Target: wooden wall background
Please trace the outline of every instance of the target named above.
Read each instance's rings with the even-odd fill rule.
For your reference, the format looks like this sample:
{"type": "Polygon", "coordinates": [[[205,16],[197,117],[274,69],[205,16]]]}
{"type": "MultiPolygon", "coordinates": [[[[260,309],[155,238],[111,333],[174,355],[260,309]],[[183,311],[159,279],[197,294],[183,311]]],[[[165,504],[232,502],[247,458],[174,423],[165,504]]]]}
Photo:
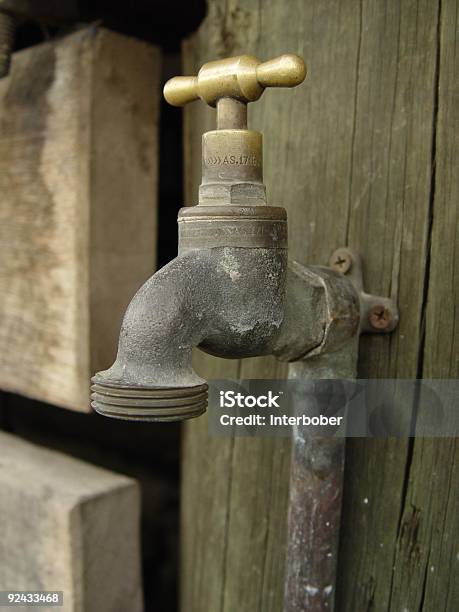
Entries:
{"type": "MultiPolygon", "coordinates": [[[[303,262],[326,263],[334,248],[347,244],[364,255],[366,287],[373,293],[394,296],[402,315],[398,331],[390,337],[366,337],[361,341],[360,377],[458,378],[458,274],[456,247],[458,240],[457,124],[458,102],[453,75],[456,62],[457,5],[453,0],[345,0],[208,0],[208,15],[197,33],[184,44],[184,71],[194,73],[205,60],[248,52],[266,60],[287,51],[301,53],[310,67],[306,83],[293,91],[271,90],[250,108],[250,125],[264,133],[265,177],[271,204],[283,204],[289,213],[291,257],[303,262]]],[[[455,439],[357,439],[348,441],[338,589],[338,610],[345,612],[459,609],[459,554],[456,547],[459,528],[458,445],[455,439]]],[[[188,612],[278,612],[282,609],[290,442],[279,439],[210,439],[205,418],[186,424],[184,437],[182,523],[182,609],[188,612]]],[[[200,172],[200,135],[213,127],[213,111],[196,102],[185,112],[186,204],[196,203],[200,172]]],[[[204,377],[277,378],[285,375],[285,367],[268,358],[226,362],[200,353],[196,355],[196,367],[204,377]]]]}

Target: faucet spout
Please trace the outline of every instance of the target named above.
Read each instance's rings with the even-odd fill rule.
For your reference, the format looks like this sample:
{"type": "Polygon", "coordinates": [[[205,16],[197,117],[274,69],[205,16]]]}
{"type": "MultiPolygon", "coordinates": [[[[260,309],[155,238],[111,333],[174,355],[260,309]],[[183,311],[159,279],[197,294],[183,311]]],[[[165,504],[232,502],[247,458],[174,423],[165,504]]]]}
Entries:
{"type": "Polygon", "coordinates": [[[125,314],[121,329],[116,361],[109,369],[98,373],[92,379],[92,405],[98,413],[117,418],[149,420],[174,420],[197,416],[205,410],[207,401],[207,384],[193,370],[191,364],[191,351],[207,332],[208,320],[200,302],[200,295],[194,280],[197,276],[207,276],[207,258],[201,253],[190,253],[176,258],[156,273],[141,287],[132,300],[125,314]]]}
{"type": "Polygon", "coordinates": [[[92,405],[98,413],[117,418],[148,420],[175,420],[195,417],[205,411],[207,403],[207,383],[194,372],[191,363],[192,349],[197,346],[214,355],[229,358],[245,357],[272,354],[276,348],[284,317],[285,288],[287,275],[287,251],[283,248],[253,248],[217,246],[208,248],[183,248],[175,259],[151,277],[139,290],[129,305],[122,324],[116,361],[108,370],[96,374],[93,379],[92,405]]]}

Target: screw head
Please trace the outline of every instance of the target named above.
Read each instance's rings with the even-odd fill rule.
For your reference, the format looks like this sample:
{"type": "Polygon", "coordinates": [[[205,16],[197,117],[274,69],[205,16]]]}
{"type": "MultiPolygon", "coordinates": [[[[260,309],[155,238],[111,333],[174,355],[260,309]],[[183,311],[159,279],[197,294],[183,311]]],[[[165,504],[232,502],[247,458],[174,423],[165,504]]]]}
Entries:
{"type": "Polygon", "coordinates": [[[351,270],[352,265],[353,261],[351,256],[348,250],[344,248],[340,248],[335,251],[330,259],[330,265],[332,269],[341,273],[345,274],[351,270]]]}
{"type": "Polygon", "coordinates": [[[375,329],[380,330],[384,330],[390,327],[393,321],[393,315],[391,311],[382,304],[374,305],[369,311],[368,316],[369,324],[375,329]]]}

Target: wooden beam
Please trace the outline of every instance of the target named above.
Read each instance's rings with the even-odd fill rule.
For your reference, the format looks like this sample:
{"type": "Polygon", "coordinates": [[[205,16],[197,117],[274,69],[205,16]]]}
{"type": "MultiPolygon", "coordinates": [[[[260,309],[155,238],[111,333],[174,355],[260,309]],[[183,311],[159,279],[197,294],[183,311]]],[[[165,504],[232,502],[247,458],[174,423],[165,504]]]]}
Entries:
{"type": "Polygon", "coordinates": [[[158,50],[148,44],[98,28],[90,27],[58,40],[27,49],[14,55],[11,74],[0,81],[0,188],[2,201],[0,215],[0,388],[76,410],[89,411],[89,380],[92,373],[110,366],[115,353],[122,314],[134,292],[152,272],[155,266],[157,165],[157,129],[160,59],[158,50]]]}
{"type": "MultiPolygon", "coordinates": [[[[2,450],[2,464],[0,472],[0,484],[2,491],[2,502],[0,506],[0,527],[2,535],[0,542],[0,590],[63,590],[63,610],[93,612],[104,610],[128,610],[132,612],[143,612],[140,540],[140,492],[138,484],[134,479],[97,467],[61,453],[37,446],[4,432],[0,432],[0,446],[2,450]]],[[[45,606],[49,610],[55,606],[45,606]]]]}

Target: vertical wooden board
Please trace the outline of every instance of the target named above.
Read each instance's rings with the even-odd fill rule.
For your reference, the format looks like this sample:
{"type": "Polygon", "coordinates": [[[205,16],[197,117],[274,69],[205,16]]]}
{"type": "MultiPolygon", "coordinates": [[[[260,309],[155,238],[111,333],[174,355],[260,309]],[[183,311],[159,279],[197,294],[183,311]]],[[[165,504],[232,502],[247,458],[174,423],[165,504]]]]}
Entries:
{"type": "Polygon", "coordinates": [[[458,609],[459,599],[459,563],[457,545],[457,535],[459,528],[459,496],[458,492],[459,472],[459,444],[457,439],[446,439],[438,440],[419,438],[415,442],[412,461],[410,466],[408,487],[403,505],[394,566],[394,577],[391,595],[391,610],[410,609],[421,610],[426,612],[435,609],[453,612],[458,609]]]}
{"type": "Polygon", "coordinates": [[[15,54],[10,75],[0,81],[1,118],[0,133],[0,190],[3,196],[0,211],[1,284],[0,369],[1,387],[65,405],[68,401],[74,408],[87,405],[87,392],[81,385],[81,377],[89,377],[88,332],[88,234],[81,230],[88,224],[88,168],[85,162],[89,152],[89,124],[79,119],[87,113],[85,91],[89,83],[88,65],[91,50],[85,45],[42,45],[15,54]]]}
{"type": "Polygon", "coordinates": [[[296,52],[304,57],[309,70],[304,84],[292,90],[278,89],[267,90],[259,102],[250,105],[251,126],[263,132],[264,150],[264,172],[270,204],[286,206],[289,223],[289,257],[304,263],[326,264],[332,251],[346,240],[346,201],[351,163],[350,139],[353,125],[355,84],[359,29],[359,11],[357,3],[345,3],[334,0],[323,2],[299,1],[286,3],[279,1],[261,4],[259,19],[260,27],[254,52],[263,60],[287,52],[296,52]]]}
{"type": "MultiPolygon", "coordinates": [[[[364,337],[360,346],[359,373],[361,377],[416,378],[419,368],[425,263],[427,258],[431,180],[432,124],[434,109],[437,3],[397,2],[381,3],[363,2],[361,14],[358,75],[355,94],[355,117],[352,138],[352,170],[349,179],[348,244],[363,254],[365,266],[365,286],[373,293],[392,296],[398,303],[402,317],[397,332],[389,337],[364,337]]],[[[382,440],[348,440],[347,448],[338,596],[343,610],[369,609],[386,610],[390,603],[394,561],[410,446],[406,440],[386,439],[382,440]]]]}
{"type": "MultiPolygon", "coordinates": [[[[286,205],[289,215],[290,256],[307,263],[325,263],[336,246],[347,244],[363,253],[367,288],[376,293],[393,295],[403,312],[399,331],[392,337],[368,337],[363,340],[359,374],[364,377],[415,377],[419,371],[424,301],[424,275],[430,223],[432,128],[434,109],[437,3],[411,1],[382,3],[296,2],[212,1],[206,20],[184,50],[193,61],[186,72],[193,73],[204,61],[246,51],[266,60],[287,50],[303,54],[311,70],[305,85],[291,91],[269,91],[249,109],[249,124],[264,133],[265,176],[270,203],[286,205]]],[[[342,542],[339,572],[339,609],[353,611],[363,609],[386,610],[390,601],[391,582],[410,446],[405,440],[355,440],[348,443],[342,542]]],[[[253,500],[258,508],[273,494],[270,487],[275,487],[278,501],[275,512],[286,512],[288,463],[280,460],[284,448],[278,442],[235,440],[231,463],[224,475],[232,474],[227,524],[231,544],[224,554],[226,572],[223,609],[254,610],[261,600],[267,609],[279,609],[283,578],[278,573],[271,585],[276,594],[272,596],[260,582],[266,550],[261,538],[250,540],[250,533],[260,534],[266,526],[278,524],[279,534],[270,562],[279,572],[285,552],[283,521],[267,509],[257,516],[260,522],[253,533],[253,500]],[[282,471],[274,481],[268,478],[244,500],[244,484],[251,473],[260,474],[269,454],[282,471]],[[253,579],[245,581],[246,559],[250,559],[253,579]]],[[[268,359],[243,361],[239,371],[242,377],[267,378],[284,375],[285,370],[268,359]]],[[[192,152],[187,131],[185,149],[195,191],[200,180],[199,141],[196,134],[192,152]]],[[[199,373],[210,377],[218,366],[207,357],[199,373]]],[[[211,442],[202,427],[198,444],[205,456],[211,442]]],[[[198,103],[193,111],[195,128],[208,126],[210,121],[196,118],[202,111],[198,103]]],[[[189,424],[186,435],[190,444],[200,426],[189,424]]],[[[185,446],[185,477],[197,468],[187,461],[185,446]]],[[[191,609],[200,610],[199,601],[193,600],[191,609]]],[[[191,512],[184,506],[184,517],[191,512]]]]}
{"type": "Polygon", "coordinates": [[[231,486],[231,471],[235,441],[231,438],[218,438],[208,439],[207,428],[207,417],[203,416],[198,420],[185,426],[183,449],[182,482],[181,504],[182,508],[181,527],[181,609],[193,611],[204,610],[221,610],[222,605],[225,575],[225,554],[227,543],[228,510],[231,486]]]}
{"type": "Polygon", "coordinates": [[[435,172],[435,189],[433,195],[432,230],[426,313],[426,337],[424,353],[424,378],[457,378],[459,374],[459,333],[457,323],[459,316],[459,265],[456,255],[459,242],[459,177],[458,173],[459,157],[458,131],[459,119],[459,89],[457,83],[458,56],[457,35],[458,29],[457,4],[451,0],[443,0],[441,7],[441,21],[439,34],[438,103],[436,126],[436,147],[434,152],[435,172]]]}
{"type": "Polygon", "coordinates": [[[406,0],[402,2],[362,3],[358,78],[352,148],[352,170],[349,179],[349,211],[347,239],[350,246],[362,252],[365,265],[365,287],[372,293],[392,296],[397,302],[402,315],[397,333],[387,337],[367,337],[362,340],[360,355],[360,372],[361,376],[416,377],[420,338],[424,282],[429,224],[429,208],[431,181],[432,129],[434,105],[438,4],[427,0],[420,2],[406,0]]]}
{"type": "Polygon", "coordinates": [[[11,74],[0,81],[0,187],[2,194],[0,217],[0,310],[2,321],[0,332],[0,387],[75,410],[89,411],[89,378],[96,369],[108,367],[115,351],[122,312],[136,288],[153,271],[155,255],[156,185],[156,137],[158,102],[159,52],[149,45],[92,26],[69,36],[15,54],[11,74]]]}
{"type": "MultiPolygon", "coordinates": [[[[415,439],[409,473],[409,482],[404,502],[395,563],[392,609],[413,608],[427,611],[435,608],[451,612],[459,608],[459,561],[456,536],[459,532],[459,444],[458,439],[415,439]]],[[[437,105],[434,127],[435,132],[434,165],[434,178],[431,215],[432,223],[431,243],[426,292],[425,331],[422,374],[424,378],[459,378],[459,335],[457,331],[459,272],[454,250],[459,242],[458,208],[459,192],[457,169],[459,160],[457,132],[453,127],[458,125],[459,111],[456,77],[458,63],[457,50],[457,3],[448,0],[441,3],[438,46],[437,105]]]]}
{"type": "MultiPolygon", "coordinates": [[[[229,612],[236,609],[276,611],[282,609],[285,558],[284,549],[286,540],[288,489],[288,473],[290,462],[290,440],[282,438],[234,438],[234,445],[230,496],[228,512],[226,563],[223,610],[229,612]],[[245,569],[241,572],[241,563],[245,569]]],[[[263,378],[270,379],[283,378],[282,371],[284,365],[271,358],[253,358],[241,361],[240,378],[252,379],[263,378]]]]}
{"type": "Polygon", "coordinates": [[[273,438],[262,439],[248,438],[236,438],[234,444],[230,497],[228,503],[228,516],[225,578],[222,610],[229,612],[236,610],[260,610],[273,611],[282,609],[284,570],[284,550],[286,533],[286,494],[288,483],[285,478],[290,462],[290,440],[273,438]]]}

